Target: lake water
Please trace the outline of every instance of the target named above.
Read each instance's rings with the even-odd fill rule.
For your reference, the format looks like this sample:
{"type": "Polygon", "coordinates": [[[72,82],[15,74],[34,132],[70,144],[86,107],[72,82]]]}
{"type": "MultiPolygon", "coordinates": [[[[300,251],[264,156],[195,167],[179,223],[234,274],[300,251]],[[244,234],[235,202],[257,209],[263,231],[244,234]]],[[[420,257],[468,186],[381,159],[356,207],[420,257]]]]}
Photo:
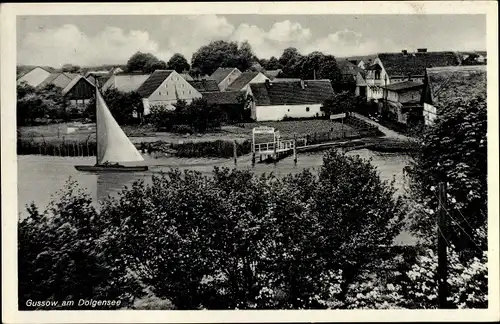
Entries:
{"type": "MultiPolygon", "coordinates": [[[[210,176],[214,166],[234,168],[234,162],[230,159],[187,159],[172,157],[165,157],[157,158],[144,156],[150,171],[130,174],[126,173],[109,173],[95,174],[79,172],[73,167],[78,164],[94,165],[95,158],[80,157],[76,158],[29,155],[18,156],[18,211],[21,218],[26,214],[26,205],[33,202],[43,211],[54,195],[59,191],[69,179],[77,181],[78,185],[89,193],[95,202],[104,199],[109,195],[114,196],[126,186],[130,185],[136,180],[143,179],[147,184],[153,174],[173,168],[196,170],[210,176]]],[[[236,168],[252,170],[256,173],[267,173],[272,172],[276,174],[298,173],[305,168],[316,169],[321,165],[324,152],[298,154],[298,162],[295,166],[292,157],[288,157],[275,164],[265,164],[257,163],[253,168],[249,156],[239,158],[236,168]]],[[[409,162],[409,157],[400,154],[380,153],[364,149],[348,152],[347,155],[359,155],[363,158],[372,158],[372,164],[378,168],[382,180],[396,180],[395,185],[401,195],[404,191],[404,184],[403,169],[409,162]]],[[[397,240],[401,242],[414,241],[407,234],[403,233],[397,240]]]]}

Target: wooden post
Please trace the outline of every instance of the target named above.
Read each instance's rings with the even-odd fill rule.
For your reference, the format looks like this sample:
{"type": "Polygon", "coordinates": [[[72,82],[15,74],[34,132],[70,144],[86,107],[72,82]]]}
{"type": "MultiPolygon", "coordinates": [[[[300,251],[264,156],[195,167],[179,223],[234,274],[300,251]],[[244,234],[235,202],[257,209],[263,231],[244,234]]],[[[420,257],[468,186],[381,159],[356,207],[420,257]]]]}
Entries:
{"type": "Polygon", "coordinates": [[[73,156],[77,156],[77,147],[76,143],[73,143],[73,156]]]}
{"type": "Polygon", "coordinates": [[[294,136],[293,147],[293,152],[294,164],[297,164],[297,141],[296,136],[294,136]]]}
{"type": "Polygon", "coordinates": [[[42,154],[42,147],[40,143],[38,143],[39,153],[41,156],[42,154]]]}
{"type": "Polygon", "coordinates": [[[448,295],[447,270],[447,221],[446,213],[447,203],[446,183],[442,182],[439,185],[439,208],[437,232],[438,236],[438,300],[440,309],[445,309],[449,308],[447,299],[448,295]]]}
{"type": "Polygon", "coordinates": [[[233,142],[233,152],[234,160],[234,164],[237,165],[237,143],[235,139],[233,142]]]}
{"type": "Polygon", "coordinates": [[[278,145],[276,137],[274,139],[274,145],[273,147],[274,151],[273,160],[274,158],[274,163],[278,162],[277,161],[277,145],[278,145]]]}

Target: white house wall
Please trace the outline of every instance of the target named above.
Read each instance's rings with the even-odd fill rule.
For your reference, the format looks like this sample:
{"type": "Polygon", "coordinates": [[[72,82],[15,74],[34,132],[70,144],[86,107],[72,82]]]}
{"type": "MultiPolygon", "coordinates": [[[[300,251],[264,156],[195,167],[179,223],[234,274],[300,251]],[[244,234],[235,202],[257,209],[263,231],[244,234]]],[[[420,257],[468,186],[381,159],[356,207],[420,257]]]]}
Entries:
{"type": "Polygon", "coordinates": [[[424,119],[424,124],[427,125],[432,125],[434,122],[437,116],[436,107],[427,103],[424,103],[423,113],[424,119]]]}
{"type": "Polygon", "coordinates": [[[152,94],[148,97],[146,101],[143,100],[144,106],[144,113],[145,115],[149,114],[151,106],[158,105],[163,106],[169,109],[174,109],[173,105],[179,100],[184,100],[189,104],[193,99],[202,97],[202,95],[181,76],[176,72],[172,72],[152,94]]]}
{"type": "Polygon", "coordinates": [[[51,73],[41,68],[37,67],[23,76],[19,79],[18,78],[18,83],[25,82],[29,85],[33,87],[37,87],[39,85],[50,76],[51,73]]]}
{"type": "Polygon", "coordinates": [[[301,118],[314,117],[324,115],[320,108],[323,104],[306,104],[304,105],[286,105],[264,106],[255,106],[252,112],[252,117],[257,121],[278,121],[282,120],[286,117],[297,118],[301,118]]]}

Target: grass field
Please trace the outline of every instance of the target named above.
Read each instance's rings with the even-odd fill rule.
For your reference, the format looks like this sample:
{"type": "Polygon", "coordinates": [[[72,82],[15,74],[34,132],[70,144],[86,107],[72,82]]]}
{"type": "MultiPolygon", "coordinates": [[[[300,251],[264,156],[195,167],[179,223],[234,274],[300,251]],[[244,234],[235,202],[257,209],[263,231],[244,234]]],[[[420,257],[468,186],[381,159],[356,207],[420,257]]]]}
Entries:
{"type": "MultiPolygon", "coordinates": [[[[342,125],[341,123],[328,120],[299,120],[297,121],[261,122],[245,123],[237,126],[223,126],[220,130],[209,132],[202,134],[190,134],[186,135],[162,132],[155,132],[152,126],[148,125],[138,126],[124,126],[123,130],[134,143],[161,141],[173,143],[224,140],[235,140],[242,142],[252,137],[252,128],[260,126],[265,126],[272,127],[279,131],[282,138],[293,138],[295,134],[299,138],[317,132],[341,132],[343,127],[345,132],[356,132],[356,130],[348,125],[342,125]]],[[[75,126],[70,123],[19,127],[22,139],[32,139],[37,142],[46,142],[50,143],[66,141],[71,141],[84,142],[88,139],[95,142],[95,125],[89,125],[90,127],[77,129],[74,133],[68,134],[66,128],[75,126]]],[[[258,143],[267,136],[259,135],[258,143]]]]}

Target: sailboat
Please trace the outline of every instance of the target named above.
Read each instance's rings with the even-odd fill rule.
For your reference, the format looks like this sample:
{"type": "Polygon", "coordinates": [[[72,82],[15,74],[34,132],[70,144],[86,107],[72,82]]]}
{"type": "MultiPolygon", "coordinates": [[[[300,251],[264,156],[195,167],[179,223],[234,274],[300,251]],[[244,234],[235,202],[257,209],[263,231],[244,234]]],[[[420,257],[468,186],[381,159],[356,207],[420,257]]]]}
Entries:
{"type": "Polygon", "coordinates": [[[76,165],[75,168],[80,171],[93,172],[130,172],[147,171],[149,166],[143,165],[129,165],[129,163],[145,161],[142,156],[126,135],[113,117],[96,85],[96,126],[97,160],[95,165],[76,165]],[[127,165],[121,164],[126,162],[127,165]]]}

